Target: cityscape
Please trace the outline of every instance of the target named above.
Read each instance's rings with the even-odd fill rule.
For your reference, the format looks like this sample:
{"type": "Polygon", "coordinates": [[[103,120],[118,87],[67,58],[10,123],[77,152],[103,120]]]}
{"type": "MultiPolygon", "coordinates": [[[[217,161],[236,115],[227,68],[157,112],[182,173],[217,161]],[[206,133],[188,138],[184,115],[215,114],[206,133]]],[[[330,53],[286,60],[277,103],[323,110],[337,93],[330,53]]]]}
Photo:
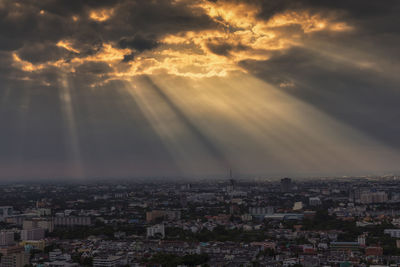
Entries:
{"type": "Polygon", "coordinates": [[[399,177],[395,176],[380,177],[356,177],[313,179],[257,179],[236,180],[232,178],[213,181],[206,180],[193,182],[181,181],[114,182],[72,183],[34,183],[4,184],[1,189],[0,201],[7,205],[0,207],[1,232],[0,239],[1,266],[208,266],[398,266],[400,262],[400,196],[399,177]]]}
{"type": "Polygon", "coordinates": [[[400,267],[400,0],[0,0],[0,267],[327,267],[400,267]]]}

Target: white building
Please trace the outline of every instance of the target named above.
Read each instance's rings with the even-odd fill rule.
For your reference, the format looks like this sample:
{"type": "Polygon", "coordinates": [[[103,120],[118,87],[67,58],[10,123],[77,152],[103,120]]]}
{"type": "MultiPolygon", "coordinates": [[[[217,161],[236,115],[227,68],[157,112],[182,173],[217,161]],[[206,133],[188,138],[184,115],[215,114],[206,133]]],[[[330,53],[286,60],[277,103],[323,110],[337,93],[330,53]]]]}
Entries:
{"type": "Polygon", "coordinates": [[[113,267],[120,266],[121,264],[121,257],[115,256],[108,256],[107,258],[101,257],[95,257],[93,260],[93,266],[96,267],[113,267]]]}
{"type": "Polygon", "coordinates": [[[396,238],[400,238],[400,229],[385,229],[384,232],[384,234],[388,234],[392,237],[396,238]]]}
{"type": "Polygon", "coordinates": [[[295,202],[293,208],[293,210],[302,210],[303,208],[303,203],[301,202],[295,202]]]}
{"type": "Polygon", "coordinates": [[[360,235],[359,237],[358,235],[357,241],[360,246],[365,246],[366,244],[366,239],[365,235],[360,235]]]}
{"type": "Polygon", "coordinates": [[[152,237],[153,237],[157,234],[160,234],[162,237],[163,239],[165,236],[165,228],[164,224],[158,224],[153,226],[147,227],[147,238],[152,237]]]}
{"type": "Polygon", "coordinates": [[[322,204],[322,203],[319,197],[310,197],[309,200],[309,205],[312,206],[318,206],[322,204]]]}
{"type": "Polygon", "coordinates": [[[56,249],[54,250],[49,252],[49,260],[51,261],[55,261],[62,255],[62,251],[60,249],[56,249]]]}

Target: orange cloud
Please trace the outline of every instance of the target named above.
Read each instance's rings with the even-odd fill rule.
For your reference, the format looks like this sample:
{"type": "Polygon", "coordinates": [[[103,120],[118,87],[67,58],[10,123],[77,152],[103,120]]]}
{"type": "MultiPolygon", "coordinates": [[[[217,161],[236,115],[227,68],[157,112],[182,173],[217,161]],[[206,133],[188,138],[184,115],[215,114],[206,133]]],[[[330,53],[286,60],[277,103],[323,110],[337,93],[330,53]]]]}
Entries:
{"type": "MultiPolygon", "coordinates": [[[[93,55],[76,57],[68,61],[60,61],[37,65],[23,61],[14,54],[14,62],[24,71],[36,71],[49,66],[56,66],[65,71],[74,72],[76,67],[86,62],[105,62],[113,71],[108,79],[128,79],[133,76],[143,74],[166,73],[179,76],[197,78],[219,76],[225,76],[232,72],[245,72],[238,63],[245,60],[254,60],[261,61],[268,60],[273,51],[287,49],[291,47],[304,44],[304,40],[316,32],[325,31],[341,32],[352,30],[351,26],[341,21],[337,21],[335,14],[326,15],[311,13],[306,10],[296,11],[288,11],[277,14],[268,20],[263,20],[258,17],[260,9],[257,4],[231,3],[223,0],[215,2],[202,0],[194,2],[191,6],[197,13],[200,9],[220,26],[216,28],[198,31],[181,32],[164,36],[158,41],[160,45],[155,49],[145,51],[135,56],[135,60],[128,62],[122,62],[125,56],[132,52],[128,49],[121,49],[113,42],[105,42],[101,50],[93,55]]],[[[96,9],[89,13],[90,19],[100,22],[108,20],[114,13],[114,9],[96,9]]],[[[61,40],[56,45],[69,51],[80,54],[79,50],[68,40],[61,40]]]]}
{"type": "Polygon", "coordinates": [[[103,22],[109,19],[114,13],[114,9],[100,9],[96,10],[92,10],[89,14],[89,18],[95,21],[99,22],[103,22]]]}

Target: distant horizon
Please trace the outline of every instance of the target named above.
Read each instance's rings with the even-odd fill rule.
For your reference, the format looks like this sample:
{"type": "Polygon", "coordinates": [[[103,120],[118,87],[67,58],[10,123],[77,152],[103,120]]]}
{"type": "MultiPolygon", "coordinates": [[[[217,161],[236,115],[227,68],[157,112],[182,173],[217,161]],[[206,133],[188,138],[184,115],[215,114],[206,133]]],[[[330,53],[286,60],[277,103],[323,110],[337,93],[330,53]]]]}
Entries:
{"type": "MultiPolygon", "coordinates": [[[[220,175],[202,175],[189,177],[179,176],[150,176],[142,176],[120,177],[116,176],[100,177],[72,178],[73,177],[40,177],[12,178],[0,180],[0,184],[16,184],[20,183],[27,184],[35,184],[39,183],[54,184],[64,184],[106,183],[123,183],[127,182],[140,183],[152,183],[156,182],[177,183],[208,182],[212,181],[217,182],[229,181],[232,177],[220,175]]],[[[396,177],[400,177],[400,171],[398,172],[393,172],[362,174],[356,174],[331,175],[323,174],[305,175],[307,174],[298,175],[294,174],[278,175],[248,174],[244,174],[233,176],[232,179],[243,182],[254,182],[279,181],[284,178],[290,178],[295,181],[329,180],[336,179],[346,180],[359,179],[383,179],[396,177]]]]}

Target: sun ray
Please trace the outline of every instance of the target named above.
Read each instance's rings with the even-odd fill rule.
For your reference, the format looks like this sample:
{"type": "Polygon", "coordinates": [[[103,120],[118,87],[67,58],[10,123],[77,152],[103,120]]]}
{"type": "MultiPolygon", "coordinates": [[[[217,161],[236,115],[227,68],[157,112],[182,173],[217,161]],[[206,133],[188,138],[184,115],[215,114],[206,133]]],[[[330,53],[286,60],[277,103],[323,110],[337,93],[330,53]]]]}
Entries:
{"type": "Polygon", "coordinates": [[[63,77],[59,90],[59,100],[61,104],[62,113],[66,128],[66,143],[72,167],[72,173],[74,173],[74,176],[81,179],[85,177],[79,139],[75,112],[74,101],[74,97],[72,93],[71,87],[67,77],[63,77]]]}
{"type": "MultiPolygon", "coordinates": [[[[191,120],[202,129],[212,142],[218,144],[227,155],[236,155],[240,154],[249,155],[251,159],[240,159],[235,156],[229,160],[242,164],[247,161],[256,160],[255,155],[270,161],[286,164],[291,169],[311,170],[316,169],[334,169],[338,166],[349,168],[365,168],[365,162],[369,162],[373,165],[379,163],[379,157],[365,152],[369,148],[377,155],[391,154],[396,159],[395,152],[365,135],[338,121],[309,105],[284,93],[278,89],[256,78],[243,75],[239,75],[228,80],[215,78],[205,81],[159,77],[152,78],[159,85],[191,120]],[[234,144],[235,140],[241,140],[241,144],[234,144]]],[[[244,170],[249,168],[243,165],[244,170]]]]}

